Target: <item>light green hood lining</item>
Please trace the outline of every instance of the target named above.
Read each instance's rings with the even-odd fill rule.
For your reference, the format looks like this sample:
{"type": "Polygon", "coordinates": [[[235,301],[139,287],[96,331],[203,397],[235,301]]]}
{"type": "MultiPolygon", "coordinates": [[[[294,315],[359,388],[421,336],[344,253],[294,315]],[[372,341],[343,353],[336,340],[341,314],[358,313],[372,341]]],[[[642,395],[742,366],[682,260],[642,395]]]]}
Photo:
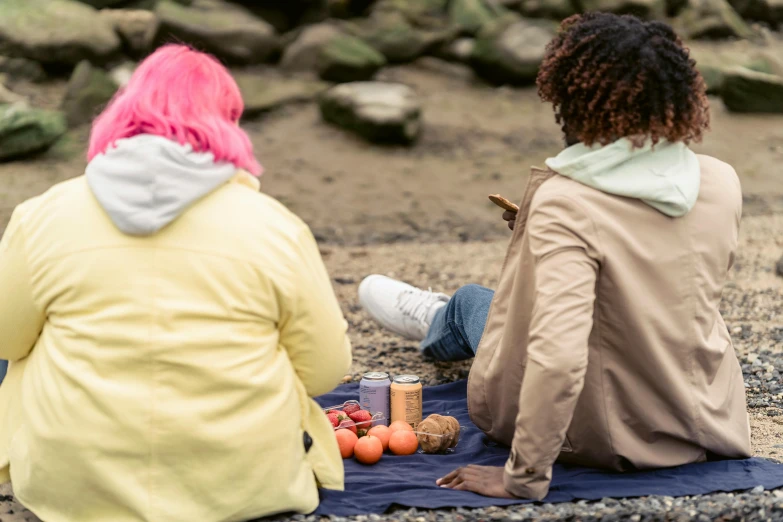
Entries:
{"type": "Polygon", "coordinates": [[[697,156],[683,142],[673,143],[661,141],[653,147],[650,139],[640,148],[634,148],[630,139],[623,138],[605,146],[588,146],[580,144],[569,147],[556,156],[547,160],[546,165],[554,171],[573,180],[606,193],[640,200],[669,217],[679,217],[688,213],[696,203],[700,187],[700,166],[697,156]]]}

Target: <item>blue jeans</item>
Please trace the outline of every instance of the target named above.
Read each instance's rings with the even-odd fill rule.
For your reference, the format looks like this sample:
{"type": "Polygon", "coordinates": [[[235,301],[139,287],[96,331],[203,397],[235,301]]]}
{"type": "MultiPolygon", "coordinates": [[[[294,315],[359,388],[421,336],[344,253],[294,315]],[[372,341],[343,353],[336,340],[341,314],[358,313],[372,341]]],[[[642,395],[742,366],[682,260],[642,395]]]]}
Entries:
{"type": "Polygon", "coordinates": [[[452,297],[445,306],[436,313],[426,337],[421,344],[422,353],[426,356],[442,361],[456,361],[469,359],[475,356],[480,341],[483,334],[494,291],[478,285],[468,285],[459,289],[452,297]]]}

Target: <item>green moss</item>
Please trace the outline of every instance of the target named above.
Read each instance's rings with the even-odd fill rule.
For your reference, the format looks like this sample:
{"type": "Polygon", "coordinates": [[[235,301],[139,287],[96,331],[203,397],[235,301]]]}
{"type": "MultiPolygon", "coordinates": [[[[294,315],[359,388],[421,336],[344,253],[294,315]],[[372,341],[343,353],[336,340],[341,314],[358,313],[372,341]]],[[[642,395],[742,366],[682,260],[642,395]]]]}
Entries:
{"type": "Polygon", "coordinates": [[[483,0],[452,0],[449,7],[449,16],[452,22],[459,27],[464,30],[471,33],[476,33],[487,23],[499,18],[509,11],[498,5],[491,4],[483,0]]]}
{"type": "Polygon", "coordinates": [[[0,108],[0,160],[7,160],[23,156],[43,150],[49,147],[66,132],[65,116],[60,112],[35,109],[22,108],[3,104],[0,108]]]}

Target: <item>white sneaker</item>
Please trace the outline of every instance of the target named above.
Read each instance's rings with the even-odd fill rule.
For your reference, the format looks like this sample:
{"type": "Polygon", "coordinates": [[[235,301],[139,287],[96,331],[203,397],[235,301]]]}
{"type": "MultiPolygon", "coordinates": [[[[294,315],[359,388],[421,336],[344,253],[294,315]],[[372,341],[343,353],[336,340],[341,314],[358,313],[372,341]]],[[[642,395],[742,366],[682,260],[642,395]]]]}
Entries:
{"type": "Polygon", "coordinates": [[[436,312],[448,302],[450,296],[420,289],[382,275],[370,275],[363,280],[359,287],[359,300],[362,307],[378,322],[387,329],[401,336],[411,340],[421,341],[425,338],[436,312]]]}

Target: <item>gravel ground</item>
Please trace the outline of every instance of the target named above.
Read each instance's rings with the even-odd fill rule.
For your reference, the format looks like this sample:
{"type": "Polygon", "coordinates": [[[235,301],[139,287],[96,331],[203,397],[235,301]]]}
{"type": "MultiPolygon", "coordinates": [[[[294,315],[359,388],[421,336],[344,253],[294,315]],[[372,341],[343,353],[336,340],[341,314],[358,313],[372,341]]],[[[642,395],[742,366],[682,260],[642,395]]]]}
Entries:
{"type": "MultiPolygon", "coordinates": [[[[356,292],[362,278],[371,273],[387,274],[436,291],[452,292],[467,282],[494,287],[507,242],[500,240],[490,242],[427,244],[418,243],[361,247],[323,246],[322,252],[334,281],[335,288],[349,323],[355,357],[352,376],[356,380],[365,371],[379,369],[418,374],[427,386],[466,378],[471,363],[438,363],[420,358],[415,344],[386,333],[364,314],[357,303],[356,292]]],[[[723,299],[723,313],[745,372],[755,455],[777,459],[783,453],[783,395],[779,377],[783,369],[783,279],[774,274],[775,263],[783,247],[783,213],[746,217],[743,221],[740,251],[723,299]]],[[[730,521],[783,520],[783,490],[769,492],[758,489],[751,492],[678,498],[658,497],[549,505],[526,505],[502,509],[420,511],[402,510],[380,516],[354,516],[351,521],[386,520],[419,522],[436,521],[491,520],[652,521],[719,520],[730,521]]],[[[37,521],[34,516],[8,497],[0,497],[0,522],[37,521]]],[[[317,517],[293,517],[297,520],[313,521],[317,517]]],[[[7,485],[0,494],[10,495],[7,485]]],[[[350,520],[334,517],[334,522],[350,520]]]]}

